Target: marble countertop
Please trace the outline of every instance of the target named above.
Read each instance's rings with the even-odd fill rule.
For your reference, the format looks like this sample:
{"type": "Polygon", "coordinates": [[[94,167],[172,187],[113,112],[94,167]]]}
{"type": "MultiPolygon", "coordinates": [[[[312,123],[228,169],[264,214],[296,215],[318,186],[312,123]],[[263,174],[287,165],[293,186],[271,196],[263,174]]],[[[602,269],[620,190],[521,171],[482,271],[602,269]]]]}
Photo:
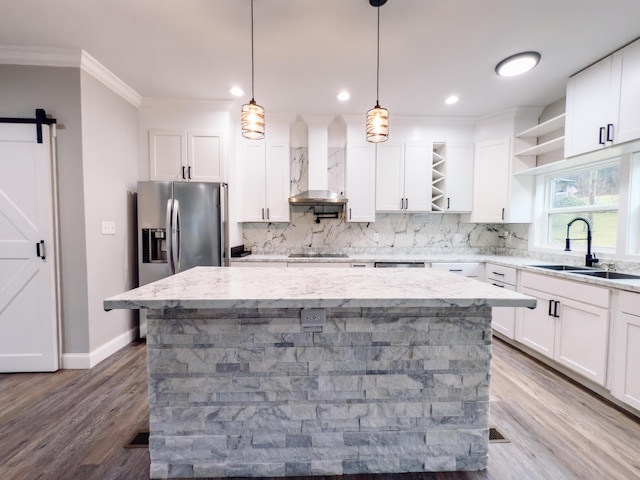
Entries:
{"type": "Polygon", "coordinates": [[[403,307],[496,306],[535,307],[536,300],[531,297],[443,271],[431,269],[349,269],[256,267],[252,268],[198,267],[104,300],[104,309],[229,308],[304,308],[361,307],[403,307]]]}
{"type": "MultiPolygon", "coordinates": [[[[347,257],[333,258],[322,257],[290,258],[286,255],[253,254],[242,258],[231,258],[232,262],[249,263],[253,262],[298,263],[364,263],[389,261],[394,262],[456,263],[466,263],[487,262],[518,269],[584,283],[633,292],[640,293],[640,279],[634,280],[615,280],[579,275],[572,273],[539,268],[535,265],[570,264],[563,261],[530,257],[478,254],[453,254],[449,255],[433,254],[380,254],[376,255],[366,254],[351,254],[347,257]]],[[[595,271],[603,268],[595,267],[595,271]]],[[[640,272],[631,272],[639,275],[640,272]]]]}

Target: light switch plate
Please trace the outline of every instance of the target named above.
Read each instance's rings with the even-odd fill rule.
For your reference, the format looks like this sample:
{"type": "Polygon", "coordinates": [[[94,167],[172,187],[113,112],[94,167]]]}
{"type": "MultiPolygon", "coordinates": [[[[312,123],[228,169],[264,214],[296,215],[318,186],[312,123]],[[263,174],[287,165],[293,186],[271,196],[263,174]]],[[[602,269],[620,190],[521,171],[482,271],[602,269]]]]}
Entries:
{"type": "Polygon", "coordinates": [[[102,221],[102,234],[105,235],[115,235],[116,233],[116,228],[115,221],[102,221]]]}
{"type": "Polygon", "coordinates": [[[324,326],[326,323],[326,309],[322,308],[314,308],[310,309],[301,309],[301,323],[303,327],[315,327],[324,326]]]}

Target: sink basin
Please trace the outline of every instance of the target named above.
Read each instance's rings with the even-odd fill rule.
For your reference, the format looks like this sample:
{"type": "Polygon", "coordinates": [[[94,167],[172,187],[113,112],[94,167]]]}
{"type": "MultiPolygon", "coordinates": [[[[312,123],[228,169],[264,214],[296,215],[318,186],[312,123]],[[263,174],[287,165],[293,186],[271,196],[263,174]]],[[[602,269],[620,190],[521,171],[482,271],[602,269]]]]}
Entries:
{"type": "Polygon", "coordinates": [[[575,271],[577,272],[570,272],[577,275],[582,275],[595,277],[613,280],[627,280],[640,279],[640,275],[627,274],[623,273],[606,271],[575,271]]]}
{"type": "Polygon", "coordinates": [[[550,270],[563,271],[584,270],[588,267],[582,267],[567,265],[529,265],[533,267],[546,269],[550,270]]]}

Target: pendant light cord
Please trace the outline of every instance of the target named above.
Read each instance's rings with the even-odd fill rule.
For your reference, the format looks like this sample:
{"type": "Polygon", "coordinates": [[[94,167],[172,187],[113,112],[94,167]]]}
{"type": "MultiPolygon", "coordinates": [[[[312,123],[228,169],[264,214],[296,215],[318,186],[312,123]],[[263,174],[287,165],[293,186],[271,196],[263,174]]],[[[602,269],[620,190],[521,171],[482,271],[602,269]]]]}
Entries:
{"type": "Polygon", "coordinates": [[[379,43],[380,35],[380,6],[378,6],[377,35],[377,63],[376,86],[376,106],[380,105],[379,104],[379,83],[380,61],[380,41],[379,43]]]}
{"type": "Polygon", "coordinates": [[[255,97],[254,92],[254,0],[251,0],[251,59],[252,93],[252,100],[253,102],[255,97]]]}

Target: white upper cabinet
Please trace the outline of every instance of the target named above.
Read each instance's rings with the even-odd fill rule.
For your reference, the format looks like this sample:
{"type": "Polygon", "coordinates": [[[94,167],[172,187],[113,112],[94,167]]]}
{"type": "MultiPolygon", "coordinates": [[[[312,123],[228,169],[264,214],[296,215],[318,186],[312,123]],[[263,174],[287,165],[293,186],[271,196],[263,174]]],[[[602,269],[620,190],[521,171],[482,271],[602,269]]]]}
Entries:
{"type": "Polygon", "coordinates": [[[619,107],[618,126],[616,134],[616,139],[618,143],[632,141],[640,138],[640,41],[637,41],[622,49],[622,71],[621,75],[619,107]]]}
{"type": "Polygon", "coordinates": [[[432,164],[433,144],[429,142],[406,142],[397,144],[387,143],[377,145],[376,170],[376,210],[387,212],[426,212],[431,211],[432,190],[431,185],[432,177],[431,173],[432,164]]]}
{"type": "Polygon", "coordinates": [[[606,147],[640,138],[640,84],[638,80],[640,73],[640,41],[636,41],[570,78],[567,84],[565,139],[565,158],[598,150],[606,147]]]}
{"type": "Polygon", "coordinates": [[[470,212],[472,208],[473,177],[472,173],[474,168],[474,146],[470,143],[446,143],[444,147],[444,154],[441,161],[444,168],[439,169],[437,150],[434,145],[434,165],[433,169],[434,205],[433,211],[442,211],[452,213],[470,212]],[[442,199],[439,203],[435,199],[439,187],[442,191],[442,199]],[[443,175],[443,180],[438,183],[437,172],[443,175]]]}
{"type": "Polygon", "coordinates": [[[346,152],[345,179],[345,185],[346,195],[348,199],[346,214],[347,222],[374,222],[376,209],[375,200],[375,189],[376,179],[375,160],[376,156],[375,145],[370,144],[348,144],[346,152]]]}
{"type": "Polygon", "coordinates": [[[270,125],[269,136],[262,141],[240,139],[240,152],[241,174],[239,179],[240,183],[240,198],[241,222],[281,222],[286,223],[290,221],[290,209],[288,201],[290,190],[290,155],[288,127],[282,126],[270,125]]]}
{"type": "Polygon", "coordinates": [[[224,181],[224,151],[223,134],[216,132],[203,132],[180,130],[149,130],[150,181],[191,181],[220,182],[224,181]]]}
{"type": "Polygon", "coordinates": [[[473,191],[473,209],[469,220],[474,223],[502,223],[507,221],[507,215],[509,211],[510,149],[510,138],[504,138],[480,142],[475,145],[474,180],[473,191]]]}

